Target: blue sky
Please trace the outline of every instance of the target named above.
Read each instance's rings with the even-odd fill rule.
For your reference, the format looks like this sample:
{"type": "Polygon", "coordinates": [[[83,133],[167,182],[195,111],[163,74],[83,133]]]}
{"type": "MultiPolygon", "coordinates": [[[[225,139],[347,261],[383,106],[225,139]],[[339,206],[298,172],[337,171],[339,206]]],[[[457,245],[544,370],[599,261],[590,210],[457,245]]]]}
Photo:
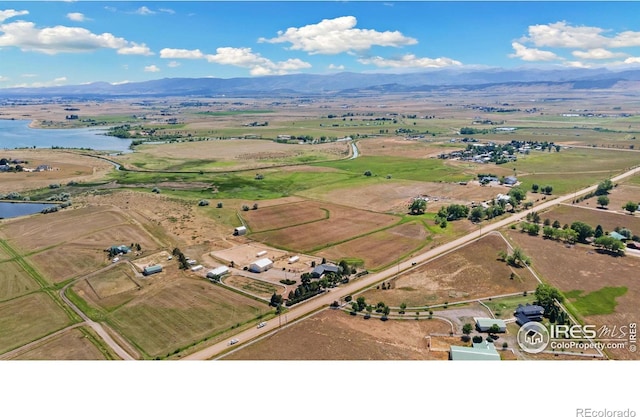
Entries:
{"type": "Polygon", "coordinates": [[[523,67],[601,67],[623,69],[640,64],[640,2],[509,2],[333,1],[329,2],[169,1],[145,2],[105,1],[78,1],[54,2],[3,1],[0,5],[0,88],[77,84],[99,81],[119,83],[174,77],[208,77],[227,78],[299,73],[325,74],[335,72],[403,72],[442,68],[523,67]]]}

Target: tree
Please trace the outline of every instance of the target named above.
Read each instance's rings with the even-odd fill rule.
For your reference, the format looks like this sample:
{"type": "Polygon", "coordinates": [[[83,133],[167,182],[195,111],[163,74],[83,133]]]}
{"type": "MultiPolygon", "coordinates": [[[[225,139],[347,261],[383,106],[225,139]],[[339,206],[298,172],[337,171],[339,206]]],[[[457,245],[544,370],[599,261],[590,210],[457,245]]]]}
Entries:
{"type": "Polygon", "coordinates": [[[537,193],[539,189],[539,185],[537,184],[532,184],[532,192],[537,193]]]}
{"type": "Polygon", "coordinates": [[[403,301],[400,305],[400,314],[404,314],[407,306],[408,305],[404,302],[403,301]]]}
{"type": "Polygon", "coordinates": [[[469,218],[471,221],[476,223],[482,221],[482,218],[483,220],[485,214],[484,210],[481,206],[477,206],[472,209],[469,215],[469,218]]]}
{"type": "Polygon", "coordinates": [[[421,198],[414,198],[409,207],[411,214],[421,214],[425,212],[427,205],[427,201],[421,198]]]}
{"type": "Polygon", "coordinates": [[[258,208],[258,203],[254,203],[252,207],[253,210],[257,210],[258,208]]]}
{"type": "Polygon", "coordinates": [[[245,204],[246,205],[242,205],[242,210],[245,211],[249,211],[249,206],[245,204]]]}
{"type": "Polygon", "coordinates": [[[356,301],[358,307],[358,311],[360,311],[364,310],[367,304],[366,305],[365,297],[361,297],[363,296],[359,297],[358,297],[356,301]]]}
{"type": "Polygon", "coordinates": [[[535,293],[535,296],[537,304],[544,308],[546,317],[551,311],[555,309],[555,302],[561,302],[565,299],[558,289],[547,284],[542,283],[537,286],[535,293]]]}
{"type": "Polygon", "coordinates": [[[604,195],[600,195],[599,197],[598,195],[597,201],[598,205],[602,208],[604,208],[608,205],[610,201],[608,196],[604,195]]]}
{"type": "Polygon", "coordinates": [[[616,239],[610,236],[603,235],[599,237],[594,240],[594,244],[598,247],[610,252],[614,254],[622,254],[625,246],[623,242],[616,239]]]}
{"type": "Polygon", "coordinates": [[[217,208],[223,208],[223,202],[218,202],[217,204],[217,208]]]}
{"type": "Polygon", "coordinates": [[[552,227],[556,229],[557,229],[561,228],[561,224],[560,223],[558,220],[556,220],[552,223],[552,227]]]}
{"type": "Polygon", "coordinates": [[[596,192],[595,190],[595,195],[599,196],[602,195],[607,195],[611,189],[613,189],[614,185],[610,179],[606,179],[606,180],[600,183],[597,187],[596,192]]]}
{"type": "Polygon", "coordinates": [[[594,233],[594,237],[597,238],[598,238],[604,235],[604,232],[602,226],[599,224],[598,224],[595,229],[594,233]]]}
{"type": "Polygon", "coordinates": [[[639,206],[638,203],[635,203],[631,201],[629,201],[622,207],[623,209],[628,211],[631,214],[638,210],[639,206]]]}
{"type": "Polygon", "coordinates": [[[594,232],[593,228],[584,222],[577,221],[572,223],[571,229],[577,232],[577,239],[581,242],[586,243],[586,239],[593,236],[594,232]]]}
{"type": "Polygon", "coordinates": [[[495,334],[501,331],[498,325],[494,323],[489,329],[488,332],[490,334],[495,334]]]}
{"type": "Polygon", "coordinates": [[[372,172],[370,170],[366,170],[364,173],[364,175],[368,177],[372,176],[372,172]]]}
{"type": "Polygon", "coordinates": [[[277,294],[274,292],[270,300],[270,306],[276,307],[281,305],[283,301],[283,299],[282,295],[277,294]]]}
{"type": "Polygon", "coordinates": [[[526,256],[523,250],[519,247],[515,247],[512,254],[506,258],[507,263],[511,265],[516,267],[520,267],[526,265],[530,265],[530,257],[526,256]]]}
{"type": "Polygon", "coordinates": [[[517,207],[526,197],[526,191],[519,187],[514,187],[509,191],[508,195],[511,199],[511,202],[512,206],[517,207]]]}
{"type": "Polygon", "coordinates": [[[463,325],[462,330],[463,334],[464,334],[468,336],[473,330],[473,328],[472,324],[468,323],[467,323],[463,325]]]}

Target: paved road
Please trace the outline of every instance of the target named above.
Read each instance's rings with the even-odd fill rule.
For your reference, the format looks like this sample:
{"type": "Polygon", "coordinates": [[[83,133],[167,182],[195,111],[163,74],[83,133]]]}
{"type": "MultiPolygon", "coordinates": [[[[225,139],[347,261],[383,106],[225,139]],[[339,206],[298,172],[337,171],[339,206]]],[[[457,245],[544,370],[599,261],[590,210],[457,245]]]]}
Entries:
{"type": "MultiPolygon", "coordinates": [[[[418,264],[444,254],[491,232],[523,219],[530,212],[544,210],[563,202],[574,199],[576,196],[596,190],[597,184],[575,192],[551,199],[533,208],[517,213],[497,222],[483,225],[479,229],[453,241],[444,244],[396,265],[383,271],[358,278],[346,285],[333,289],[329,292],[296,306],[286,313],[267,322],[266,326],[260,329],[252,328],[228,338],[223,341],[196,352],[183,358],[189,360],[204,360],[213,358],[231,347],[228,342],[232,339],[240,340],[234,347],[238,347],[244,343],[273,330],[286,323],[290,323],[303,317],[319,309],[327,306],[334,301],[351,294],[352,295],[379,282],[390,278],[401,272],[414,267],[413,262],[418,264]]],[[[610,179],[615,182],[640,172],[640,166],[610,179]]]]}

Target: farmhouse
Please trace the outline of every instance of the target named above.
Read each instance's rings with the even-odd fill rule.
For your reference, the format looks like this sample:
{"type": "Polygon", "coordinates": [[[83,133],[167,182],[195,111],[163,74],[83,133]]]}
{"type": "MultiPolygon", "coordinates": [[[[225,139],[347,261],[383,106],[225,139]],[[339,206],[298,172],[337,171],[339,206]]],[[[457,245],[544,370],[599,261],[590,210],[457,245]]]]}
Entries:
{"type": "Polygon", "coordinates": [[[312,278],[319,278],[326,273],[338,273],[339,271],[339,267],[335,265],[323,264],[319,264],[321,265],[316,266],[311,273],[312,278]]]}
{"type": "Polygon", "coordinates": [[[498,333],[502,333],[506,332],[506,324],[503,320],[497,319],[481,318],[475,317],[474,319],[476,323],[476,329],[481,332],[487,332],[495,325],[499,328],[498,333]]]}
{"type": "Polygon", "coordinates": [[[473,343],[473,347],[450,346],[449,356],[450,360],[501,360],[500,356],[495,348],[494,344],[485,340],[479,343],[473,343]]]}
{"type": "Polygon", "coordinates": [[[508,176],[504,178],[504,185],[512,186],[516,184],[517,184],[518,181],[516,177],[514,176],[508,176]]]}
{"type": "Polygon", "coordinates": [[[627,237],[617,232],[613,231],[609,233],[609,236],[615,239],[620,241],[624,241],[627,240],[627,237]]]}
{"type": "Polygon", "coordinates": [[[531,321],[542,321],[544,310],[542,306],[526,304],[525,306],[519,305],[515,311],[516,323],[521,326],[531,321]]]}
{"type": "Polygon", "coordinates": [[[239,226],[241,227],[236,227],[234,230],[234,236],[246,235],[247,230],[245,226],[239,226]]]}
{"type": "Polygon", "coordinates": [[[146,276],[161,272],[162,270],[162,265],[157,264],[155,265],[148,266],[143,269],[143,274],[146,276]]]}
{"type": "Polygon", "coordinates": [[[215,268],[207,272],[206,277],[210,279],[211,280],[219,280],[221,277],[230,272],[229,268],[225,266],[221,266],[216,268],[215,268]]]}
{"type": "Polygon", "coordinates": [[[266,271],[272,267],[273,263],[270,259],[266,258],[262,258],[257,260],[250,265],[249,267],[249,271],[258,273],[266,271]]]}

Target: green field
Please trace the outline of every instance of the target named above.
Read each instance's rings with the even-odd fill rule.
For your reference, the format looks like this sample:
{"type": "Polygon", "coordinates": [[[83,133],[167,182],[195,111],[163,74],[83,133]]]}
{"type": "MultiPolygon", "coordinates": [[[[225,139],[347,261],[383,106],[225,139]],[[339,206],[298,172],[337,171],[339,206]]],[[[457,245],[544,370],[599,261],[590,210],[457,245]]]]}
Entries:
{"type": "Polygon", "coordinates": [[[615,313],[615,308],[617,304],[616,298],[622,296],[627,293],[627,287],[603,287],[602,289],[582,295],[583,290],[576,290],[565,293],[565,295],[575,309],[583,316],[596,315],[603,315],[615,313]]]}
{"type": "Polygon", "coordinates": [[[524,305],[528,303],[531,304],[535,301],[535,296],[531,294],[525,295],[527,296],[520,295],[512,297],[496,298],[490,301],[484,300],[483,304],[490,308],[496,317],[504,319],[514,318],[512,317],[516,309],[520,304],[524,305]]]}

